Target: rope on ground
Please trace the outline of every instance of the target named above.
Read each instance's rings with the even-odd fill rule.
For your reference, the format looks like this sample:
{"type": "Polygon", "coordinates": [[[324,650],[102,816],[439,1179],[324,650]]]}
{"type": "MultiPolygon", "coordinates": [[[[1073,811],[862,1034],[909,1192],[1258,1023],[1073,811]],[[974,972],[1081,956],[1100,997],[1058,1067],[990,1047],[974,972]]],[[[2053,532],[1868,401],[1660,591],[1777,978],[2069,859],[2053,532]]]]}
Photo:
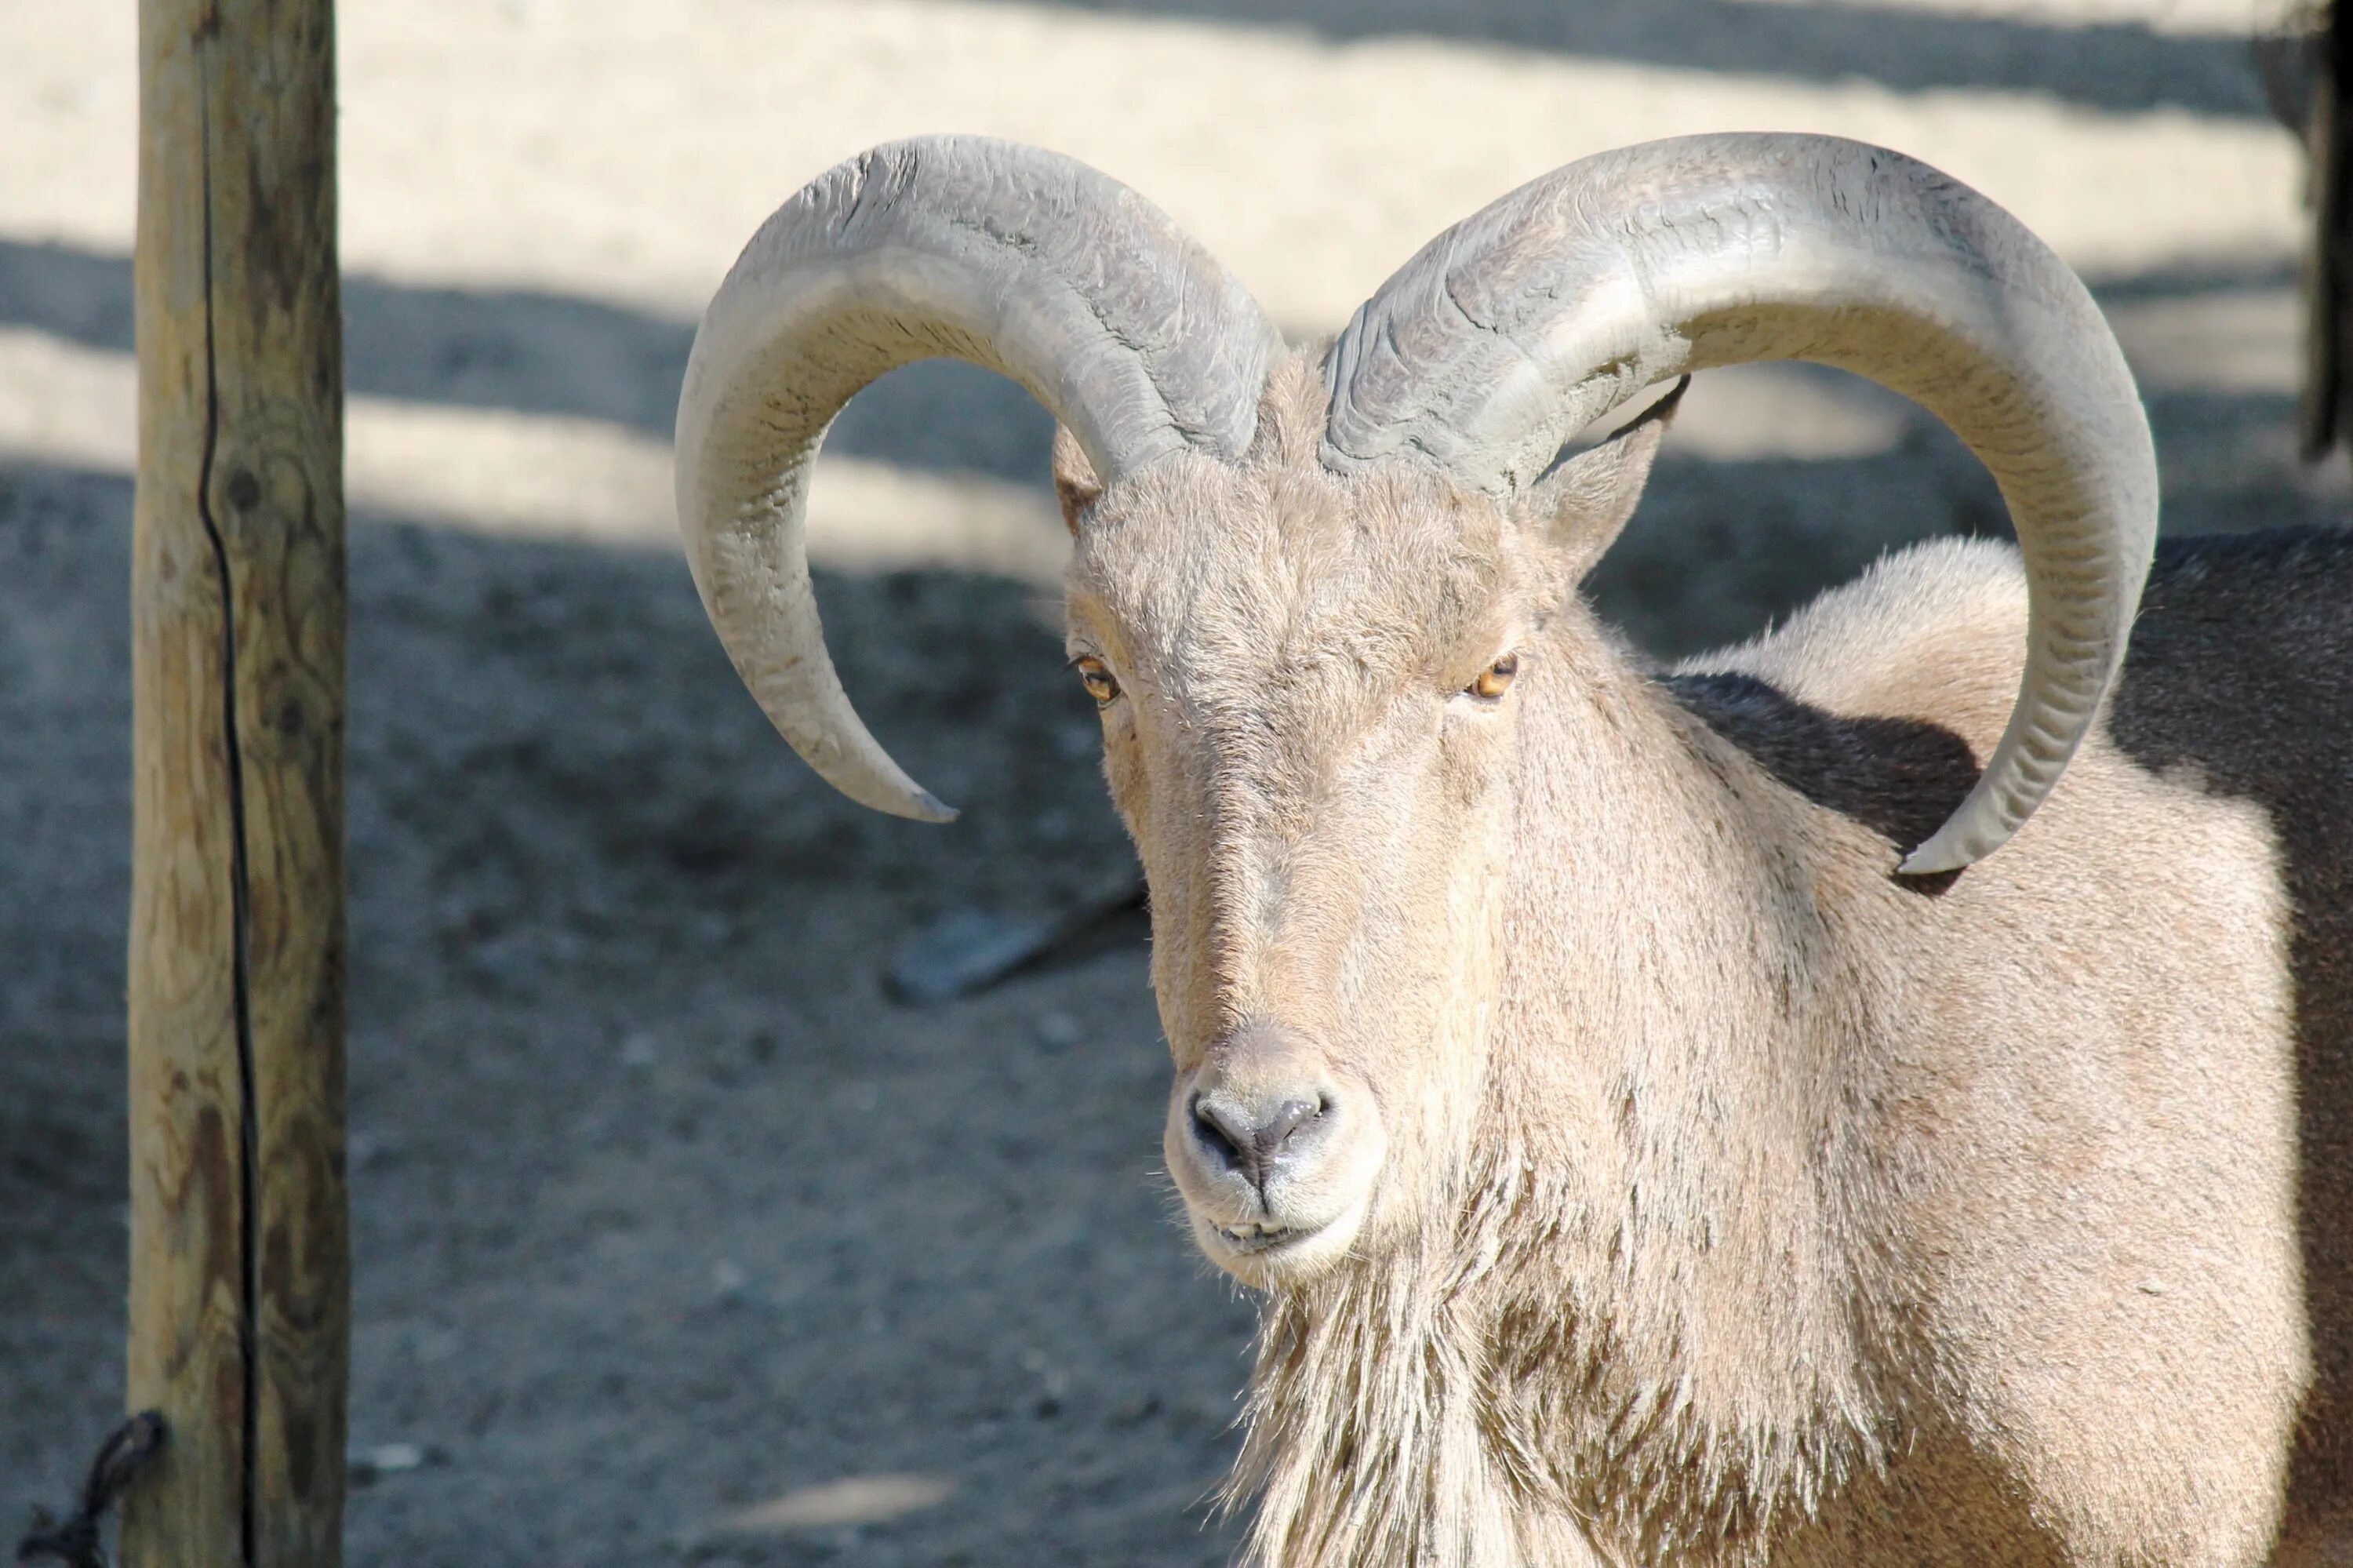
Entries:
{"type": "Polygon", "coordinates": [[[121,1492],[164,1444],[166,1427],[160,1414],[150,1410],[129,1418],[108,1436],[90,1467],[77,1510],[61,1523],[37,1509],[34,1529],[17,1543],[15,1560],[18,1568],[46,1561],[64,1563],[69,1568],[107,1568],[100,1533],[101,1520],[121,1492]]]}

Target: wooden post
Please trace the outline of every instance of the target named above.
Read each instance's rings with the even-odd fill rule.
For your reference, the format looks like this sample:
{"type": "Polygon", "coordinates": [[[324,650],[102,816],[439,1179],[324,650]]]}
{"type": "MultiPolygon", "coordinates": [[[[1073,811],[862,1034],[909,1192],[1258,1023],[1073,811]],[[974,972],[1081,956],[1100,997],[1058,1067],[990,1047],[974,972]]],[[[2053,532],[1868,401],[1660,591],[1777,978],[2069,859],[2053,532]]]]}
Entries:
{"type": "Polygon", "coordinates": [[[141,137],[135,288],[140,391],[140,449],[133,556],[134,863],[129,964],[132,1193],[129,1405],[163,1412],[168,1441],[125,1500],[122,1542],[127,1568],[322,1568],[339,1563],[350,1317],[344,1150],[343,686],[345,605],[332,0],[140,0],[141,137]]]}

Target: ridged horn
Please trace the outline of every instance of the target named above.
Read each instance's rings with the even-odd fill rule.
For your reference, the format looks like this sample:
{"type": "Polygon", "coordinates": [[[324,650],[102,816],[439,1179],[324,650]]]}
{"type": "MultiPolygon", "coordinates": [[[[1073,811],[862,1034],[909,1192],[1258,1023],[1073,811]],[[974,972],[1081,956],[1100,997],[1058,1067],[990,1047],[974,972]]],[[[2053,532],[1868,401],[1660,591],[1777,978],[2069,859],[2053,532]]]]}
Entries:
{"type": "Polygon", "coordinates": [[[1988,198],[1922,163],[1874,146],[1816,135],[1745,133],[1658,141],[1584,159],[1520,188],[1438,238],[1387,281],[1357,313],[1326,366],[1332,401],[1323,458],[1335,471],[1399,459],[1437,466],[1469,486],[1503,494],[1534,479],[1577,429],[1659,380],[1713,366],[1778,359],[1811,360],[1858,373],[1914,398],[1952,428],[1999,482],[2023,553],[2030,586],[2028,661],[2009,725],[1971,794],[1901,865],[1911,874],[1959,869],[2000,848],[2045,798],[2091,726],[2122,654],[2155,543],[2159,489],[2147,418],[2121,352],[2087,290],[2046,246],[1988,198]]]}
{"type": "Polygon", "coordinates": [[[772,722],[819,774],[853,800],[898,815],[944,821],[955,814],[906,776],[871,736],[846,697],[825,645],[807,563],[803,524],[813,461],[828,424],[857,392],[888,371],[923,357],[956,356],[1018,381],[1070,429],[1106,483],[1185,449],[1233,458],[1248,448],[1277,334],[1245,289],[1163,214],[1120,183],[1074,160],[1030,147],[975,137],[938,136],[880,145],[828,171],[791,197],[755,234],[708,305],[691,352],[678,410],[676,487],[681,533],[702,600],[737,670],[772,722]]]}

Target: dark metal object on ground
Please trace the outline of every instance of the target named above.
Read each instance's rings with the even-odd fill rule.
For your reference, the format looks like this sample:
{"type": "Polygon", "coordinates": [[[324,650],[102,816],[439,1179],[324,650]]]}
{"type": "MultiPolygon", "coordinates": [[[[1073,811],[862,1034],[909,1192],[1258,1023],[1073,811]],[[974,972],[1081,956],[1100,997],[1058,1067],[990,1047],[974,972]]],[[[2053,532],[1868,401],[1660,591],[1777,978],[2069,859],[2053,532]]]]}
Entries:
{"type": "Polygon", "coordinates": [[[101,1521],[123,1489],[164,1444],[166,1428],[160,1414],[150,1410],[127,1419],[107,1437],[94,1458],[84,1481],[76,1512],[61,1522],[38,1510],[34,1528],[17,1544],[14,1560],[19,1568],[44,1562],[62,1563],[69,1568],[107,1568],[101,1537],[101,1521]]]}
{"type": "Polygon", "coordinates": [[[929,1006],[982,992],[1017,975],[1089,956],[1141,937],[1147,928],[1136,916],[1145,908],[1145,890],[1139,875],[1110,882],[1059,916],[1023,919],[984,911],[959,911],[943,917],[902,944],[883,976],[884,990],[893,1000],[906,1005],[929,1006]]]}

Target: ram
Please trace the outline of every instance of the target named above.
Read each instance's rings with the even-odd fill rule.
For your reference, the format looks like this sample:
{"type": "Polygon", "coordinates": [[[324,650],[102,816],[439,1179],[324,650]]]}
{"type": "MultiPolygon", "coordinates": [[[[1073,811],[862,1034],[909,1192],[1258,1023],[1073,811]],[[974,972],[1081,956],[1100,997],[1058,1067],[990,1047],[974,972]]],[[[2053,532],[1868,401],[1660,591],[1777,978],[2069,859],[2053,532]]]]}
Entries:
{"type": "Polygon", "coordinates": [[[1151,887],[1153,982],[1175,1066],[1165,1154],[1201,1249],[1264,1298],[1237,1496],[1257,1499],[1248,1552],[1261,1564],[2308,1564],[2353,1563],[2353,546],[2320,533],[2157,545],[2158,472],[2136,386],[2091,297],[2043,245],[1983,196],[1899,154],[1822,137],[1747,134],[1666,141],[1585,159],[1499,199],[1410,260],[1328,344],[1289,350],[1242,288],[1134,193],[1062,156],[972,138],[879,147],[807,185],[760,229],[708,308],[679,409],[679,508],[697,586],[737,669],[782,733],[834,786],[873,808],[933,821],[953,814],[897,768],[854,716],[824,649],[801,535],[812,458],[833,415],[878,374],[924,355],[956,355],[1018,378],[1060,419],[1055,478],[1075,540],[1067,585],[1070,652],[1101,709],[1108,777],[1151,887]],[[1938,543],[1895,556],[1747,645],[1666,672],[1597,621],[1578,585],[1631,513],[1673,408],[1672,396],[1603,444],[1558,459],[1574,433],[1656,383],[1712,366],[1784,357],[1843,366],[1908,395],[1949,424],[2000,482],[2019,545],[1938,543]]]}

